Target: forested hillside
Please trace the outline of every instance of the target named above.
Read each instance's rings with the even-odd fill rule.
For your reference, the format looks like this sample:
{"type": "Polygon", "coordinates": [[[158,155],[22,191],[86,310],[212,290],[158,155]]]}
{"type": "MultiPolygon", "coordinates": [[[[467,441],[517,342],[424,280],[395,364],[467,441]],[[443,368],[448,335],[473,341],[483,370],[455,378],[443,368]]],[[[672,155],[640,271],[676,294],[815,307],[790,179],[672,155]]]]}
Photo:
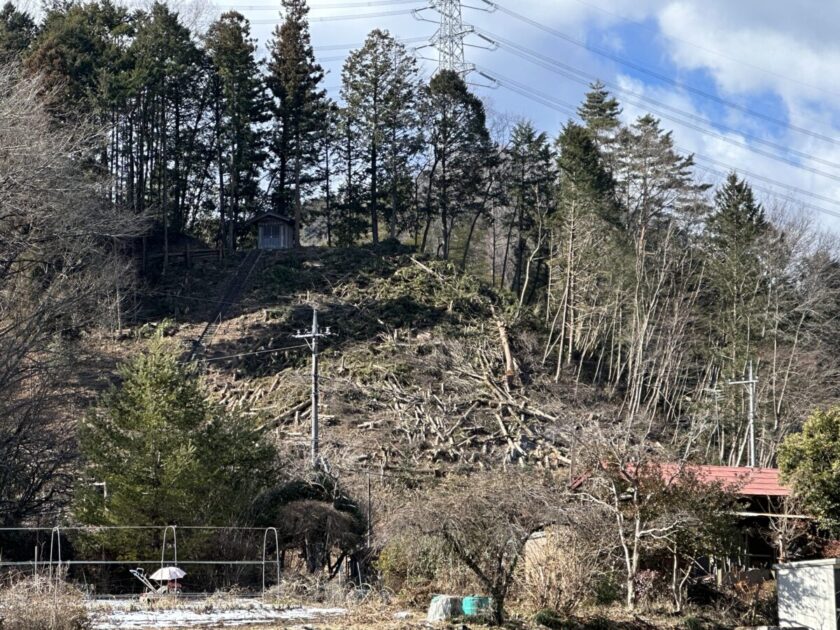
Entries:
{"type": "MultiPolygon", "coordinates": [[[[119,525],[116,508],[91,507],[90,484],[110,474],[143,505],[145,493],[119,475],[131,448],[111,428],[136,421],[150,441],[176,416],[178,439],[195,436],[198,451],[177,451],[185,470],[205,471],[220,434],[231,453],[219,496],[232,513],[220,516],[194,496],[196,483],[172,474],[178,494],[126,513],[139,522],[170,523],[162,505],[194,505],[189,517],[272,524],[290,491],[234,477],[250,439],[266,450],[251,464],[275,484],[306,478],[310,409],[309,350],[292,336],[310,325],[313,306],[334,335],[324,340],[321,367],[323,473],[333,481],[306,500],[329,500],[354,518],[339,545],[346,556],[365,544],[386,549],[408,493],[482,472],[519,468],[552,475],[555,490],[598,461],[673,461],[740,466],[749,465],[748,388],[741,384],[750,369],[755,377],[755,466],[775,466],[780,445],[815,410],[840,400],[840,265],[836,237],[795,207],[757,194],[737,172],[713,182],[676,148],[669,132],[650,114],[627,122],[618,101],[599,83],[592,86],[575,119],[556,129],[538,130],[525,113],[490,114],[462,77],[446,70],[424,80],[410,51],[387,31],[374,30],[344,64],[340,103],[328,99],[310,41],[305,0],[282,0],[281,19],[263,60],[243,15],[228,11],[204,30],[191,28],[162,2],[144,11],[102,1],[49,3],[40,21],[8,4],[0,12],[0,444],[0,522],[5,526],[69,519],[94,525],[119,525]],[[268,210],[293,220],[295,248],[262,255],[198,362],[188,362],[192,345],[215,315],[244,253],[256,246],[245,222],[268,210]],[[373,474],[376,514],[358,507],[373,474]],[[147,391],[154,386],[173,393],[164,413],[147,391]],[[211,249],[219,254],[192,259],[187,251],[211,249]],[[150,341],[152,337],[174,338],[164,351],[150,341]],[[107,462],[109,438],[122,459],[107,462]],[[198,433],[204,425],[232,431],[198,433]]],[[[307,566],[332,570],[329,555],[314,560],[306,537],[307,566]]],[[[640,569],[627,558],[628,585],[640,569]]]]}

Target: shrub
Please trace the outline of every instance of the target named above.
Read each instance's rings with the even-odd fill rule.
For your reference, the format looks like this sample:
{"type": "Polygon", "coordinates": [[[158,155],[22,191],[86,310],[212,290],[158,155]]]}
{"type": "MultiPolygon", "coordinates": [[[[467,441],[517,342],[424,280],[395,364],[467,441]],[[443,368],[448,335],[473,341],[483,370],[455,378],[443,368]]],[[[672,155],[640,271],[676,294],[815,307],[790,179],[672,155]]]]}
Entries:
{"type": "Polygon", "coordinates": [[[567,616],[584,600],[593,596],[596,581],[602,573],[602,567],[593,559],[598,556],[585,539],[576,532],[566,528],[561,532],[551,532],[541,539],[531,541],[526,548],[524,561],[521,566],[520,582],[524,603],[532,610],[551,609],[567,616]]]}
{"type": "Polygon", "coordinates": [[[598,577],[594,585],[594,592],[593,592],[595,603],[600,606],[608,606],[620,600],[622,596],[622,586],[616,580],[612,574],[605,574],[598,577]]]}
{"type": "Polygon", "coordinates": [[[58,583],[40,577],[16,580],[0,591],[0,626],[4,630],[43,630],[47,628],[51,630],[87,630],[92,626],[84,602],[83,594],[76,588],[63,582],[58,583]]]}
{"type": "Polygon", "coordinates": [[[704,630],[705,625],[704,621],[696,617],[688,617],[684,619],[682,625],[685,630],[704,630]]]}

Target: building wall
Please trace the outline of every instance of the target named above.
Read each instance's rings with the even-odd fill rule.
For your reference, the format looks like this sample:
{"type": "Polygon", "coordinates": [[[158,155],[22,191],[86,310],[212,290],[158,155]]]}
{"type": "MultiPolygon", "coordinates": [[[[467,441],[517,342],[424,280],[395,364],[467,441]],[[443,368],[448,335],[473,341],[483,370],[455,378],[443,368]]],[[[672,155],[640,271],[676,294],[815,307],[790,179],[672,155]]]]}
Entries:
{"type": "Polygon", "coordinates": [[[259,224],[258,241],[259,249],[273,250],[280,249],[287,249],[293,247],[294,241],[294,230],[292,226],[283,222],[271,222],[267,221],[259,224]]]}
{"type": "Polygon", "coordinates": [[[836,567],[833,562],[811,563],[806,562],[777,565],[777,586],[779,623],[782,628],[802,628],[810,630],[838,630],[836,609],[835,576],[836,567]]]}

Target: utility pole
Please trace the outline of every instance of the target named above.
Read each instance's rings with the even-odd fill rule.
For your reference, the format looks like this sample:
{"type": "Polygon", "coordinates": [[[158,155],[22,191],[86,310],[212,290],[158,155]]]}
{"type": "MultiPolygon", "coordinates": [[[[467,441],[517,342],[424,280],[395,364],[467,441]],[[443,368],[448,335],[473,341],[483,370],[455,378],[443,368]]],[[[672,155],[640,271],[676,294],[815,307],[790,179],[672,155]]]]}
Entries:
{"type": "Polygon", "coordinates": [[[297,332],[293,337],[297,339],[303,339],[310,348],[312,356],[311,381],[311,462],[313,469],[319,468],[319,431],[318,418],[319,396],[319,352],[318,339],[332,335],[329,326],[323,332],[319,329],[317,308],[313,308],[312,328],[310,332],[306,333],[297,332]]]}
{"type": "Polygon", "coordinates": [[[739,381],[729,381],[729,385],[744,385],[747,387],[748,401],[748,458],[750,467],[756,467],[755,421],[755,401],[757,378],[754,378],[753,371],[753,363],[751,359],[748,363],[747,379],[739,381]]]}

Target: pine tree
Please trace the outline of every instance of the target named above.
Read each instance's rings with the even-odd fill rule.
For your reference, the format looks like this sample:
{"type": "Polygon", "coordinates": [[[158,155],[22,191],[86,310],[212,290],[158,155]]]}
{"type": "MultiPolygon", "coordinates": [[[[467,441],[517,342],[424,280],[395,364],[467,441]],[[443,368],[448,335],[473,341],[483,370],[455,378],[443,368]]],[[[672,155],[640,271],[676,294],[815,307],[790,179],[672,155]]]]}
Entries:
{"type": "Polygon", "coordinates": [[[671,133],[660,129],[659,120],[650,115],[641,116],[629,129],[623,129],[619,135],[614,172],[620,202],[624,213],[624,222],[629,232],[642,248],[650,234],[667,227],[675,220],[682,228],[698,220],[705,208],[701,194],[710,186],[695,183],[692,170],[694,163],[693,156],[679,154],[675,149],[671,133]]]}
{"type": "Polygon", "coordinates": [[[272,202],[276,211],[283,214],[293,212],[295,224],[295,242],[299,245],[302,222],[302,198],[305,186],[311,184],[310,171],[318,162],[317,138],[320,134],[327,105],[325,91],[319,87],[324,75],[322,68],[316,63],[311,43],[307,16],[309,11],[305,0],[282,0],[284,20],[274,31],[274,38],[270,45],[267,83],[274,99],[273,105],[275,124],[271,146],[271,177],[272,202]]]}
{"type": "Polygon", "coordinates": [[[27,50],[36,37],[37,29],[35,22],[29,14],[18,10],[10,0],[0,10],[0,62],[5,62],[19,57],[23,52],[27,50]]]}
{"type": "MultiPolygon", "coordinates": [[[[162,340],[155,340],[148,351],[123,366],[121,384],[106,394],[80,426],[78,437],[85,468],[82,479],[105,483],[107,499],[88,483],[80,483],[75,494],[75,517],[82,523],[92,525],[206,525],[228,526],[238,524],[259,491],[269,484],[274,452],[247,418],[227,413],[210,403],[198,377],[162,340]]],[[[141,556],[151,542],[147,536],[129,536],[122,540],[112,536],[96,541],[120,557],[141,556]]]]}
{"type": "Polygon", "coordinates": [[[557,140],[557,156],[558,190],[557,211],[553,223],[552,276],[555,280],[551,292],[557,310],[553,319],[558,324],[558,376],[561,365],[570,363],[577,348],[576,341],[582,326],[581,304],[586,297],[595,294],[595,286],[601,276],[600,272],[610,252],[610,231],[618,221],[612,179],[603,166],[599,152],[589,130],[570,122],[564,128],[557,140]]]}
{"type": "Polygon", "coordinates": [[[585,95],[585,99],[578,109],[578,113],[587,128],[592,134],[604,160],[607,170],[611,173],[614,167],[613,157],[616,147],[617,137],[621,127],[620,118],[622,110],[618,102],[609,92],[601,81],[596,81],[590,85],[590,91],[585,95]]]}
{"type": "Polygon", "coordinates": [[[214,114],[219,193],[221,233],[226,233],[229,247],[235,247],[235,237],[238,223],[242,217],[256,212],[261,168],[265,158],[264,144],[260,126],[268,120],[266,98],[258,64],[254,56],[257,48],[255,40],[251,39],[249,22],[238,12],[226,12],[211,26],[206,37],[206,50],[213,67],[214,114]]]}
{"type": "Polygon", "coordinates": [[[360,167],[364,156],[359,155],[362,142],[359,136],[358,125],[353,117],[353,112],[347,108],[341,108],[336,123],[337,159],[338,157],[337,171],[342,182],[339,192],[340,200],[336,207],[336,219],[334,229],[337,243],[344,246],[355,244],[368,228],[362,201],[362,188],[364,177],[360,167]]]}
{"type": "Polygon", "coordinates": [[[526,271],[526,263],[530,253],[543,246],[544,234],[548,232],[544,219],[553,203],[552,185],[554,177],[551,148],[546,133],[538,133],[531,122],[525,121],[516,124],[511,135],[510,146],[506,152],[507,164],[507,195],[513,211],[504,226],[507,231],[506,246],[502,267],[502,277],[506,276],[509,255],[513,258],[511,285],[512,290],[518,294],[522,291],[523,275],[526,271]],[[514,232],[516,236],[512,253],[510,249],[514,232]]]}
{"type": "Polygon", "coordinates": [[[615,132],[620,125],[619,120],[622,110],[617,100],[612,96],[601,81],[596,81],[590,85],[590,91],[585,95],[585,99],[578,109],[578,113],[588,129],[592,130],[597,136],[605,132],[615,132]]]}
{"type": "MultiPolygon", "coordinates": [[[[180,233],[186,228],[189,206],[185,194],[196,170],[201,168],[201,148],[196,141],[197,128],[207,102],[208,73],[204,59],[189,30],[180,20],[179,15],[158,1],[139,22],[136,35],[129,51],[134,61],[130,80],[134,90],[131,116],[134,122],[134,156],[136,171],[132,178],[139,212],[151,207],[157,210],[164,243],[164,255],[168,253],[169,233],[180,233]]],[[[164,272],[168,262],[164,257],[164,272]]]]}
{"type": "Polygon", "coordinates": [[[372,239],[375,245],[379,240],[380,206],[385,198],[383,182],[389,188],[390,205],[387,211],[390,237],[396,238],[401,210],[399,189],[411,158],[419,149],[419,120],[417,106],[420,90],[420,76],[416,62],[406,49],[387,32],[376,29],[369,34],[362,48],[351,53],[344,65],[342,76],[342,96],[358,129],[359,138],[365,144],[358,149],[366,156],[369,192],[366,196],[369,210],[372,239]]]}
{"type": "Polygon", "coordinates": [[[133,18],[125,8],[119,7],[106,0],[84,4],[59,4],[48,10],[38,33],[25,60],[27,68],[43,75],[51,88],[58,92],[52,105],[59,117],[100,114],[107,108],[107,90],[111,83],[113,75],[127,63],[124,40],[133,34],[133,18]]]}
{"type": "Polygon", "coordinates": [[[340,166],[340,128],[341,112],[335,102],[329,101],[325,110],[324,122],[318,140],[320,159],[315,174],[315,179],[321,183],[321,196],[314,205],[313,214],[322,221],[320,236],[326,237],[327,247],[332,247],[334,243],[337,200],[335,194],[334,185],[337,180],[336,175],[340,166]]]}
{"type": "Polygon", "coordinates": [[[746,361],[753,359],[761,339],[761,321],[765,309],[767,296],[766,287],[765,259],[771,228],[765,218],[762,206],[756,202],[752,190],[746,181],[739,179],[735,173],[731,173],[721,188],[716,192],[714,209],[706,224],[708,294],[706,304],[711,317],[709,323],[712,350],[731,376],[739,375],[746,361]]]}
{"type": "Polygon", "coordinates": [[[431,223],[435,214],[441,229],[441,239],[439,254],[445,259],[449,259],[453,233],[458,220],[464,213],[474,210],[492,150],[483,103],[469,91],[463,79],[454,71],[442,71],[435,75],[428,86],[424,106],[423,116],[428,127],[428,137],[431,153],[431,165],[427,173],[427,216],[421,248],[425,248],[431,223]]]}
{"type": "Polygon", "coordinates": [[[721,253],[751,245],[757,238],[768,230],[768,224],[765,218],[763,207],[755,201],[753,191],[745,180],[740,180],[735,172],[729,174],[725,183],[715,194],[715,211],[707,222],[707,229],[714,247],[721,253]]]}

